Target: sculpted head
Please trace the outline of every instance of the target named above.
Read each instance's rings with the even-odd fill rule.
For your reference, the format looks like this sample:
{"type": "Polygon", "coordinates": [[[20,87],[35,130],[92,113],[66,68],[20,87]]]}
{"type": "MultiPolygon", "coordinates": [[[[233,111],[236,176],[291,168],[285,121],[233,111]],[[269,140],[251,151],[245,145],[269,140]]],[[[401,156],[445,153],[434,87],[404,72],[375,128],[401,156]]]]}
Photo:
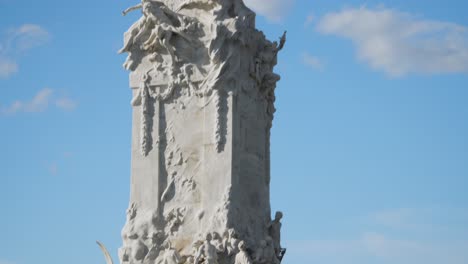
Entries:
{"type": "Polygon", "coordinates": [[[143,12],[146,13],[150,12],[152,6],[151,2],[145,1],[143,4],[143,12]]]}
{"type": "Polygon", "coordinates": [[[277,211],[275,215],[275,220],[278,221],[282,219],[283,215],[284,214],[280,211],[277,211]]]}
{"type": "Polygon", "coordinates": [[[229,237],[233,238],[237,238],[237,235],[234,229],[230,229],[228,230],[229,236],[229,237]]]}
{"type": "Polygon", "coordinates": [[[216,232],[212,232],[212,238],[215,239],[220,239],[221,238],[220,235],[216,232]]]}
{"type": "Polygon", "coordinates": [[[238,249],[241,251],[244,251],[246,248],[244,241],[240,241],[238,245],[238,249]]]}

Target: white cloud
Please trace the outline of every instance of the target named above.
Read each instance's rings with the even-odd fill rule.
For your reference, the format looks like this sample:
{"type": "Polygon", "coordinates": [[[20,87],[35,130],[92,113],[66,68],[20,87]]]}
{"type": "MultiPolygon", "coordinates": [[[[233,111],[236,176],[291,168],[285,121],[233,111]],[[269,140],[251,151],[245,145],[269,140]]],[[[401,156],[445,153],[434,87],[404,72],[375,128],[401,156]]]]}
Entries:
{"type": "Polygon", "coordinates": [[[60,97],[62,98],[58,98],[55,102],[55,105],[59,108],[66,111],[70,111],[74,110],[77,106],[77,102],[67,97],[60,97]]]}
{"type": "Polygon", "coordinates": [[[466,234],[466,223],[468,219],[468,208],[453,208],[445,206],[433,206],[426,208],[416,208],[386,209],[366,215],[354,228],[364,227],[363,231],[359,231],[353,235],[349,235],[349,230],[345,230],[336,236],[331,238],[296,241],[284,241],[284,245],[288,248],[287,257],[294,258],[295,263],[357,263],[402,264],[442,264],[446,263],[455,264],[468,264],[468,238],[466,234]]]}
{"type": "Polygon", "coordinates": [[[25,24],[20,27],[12,31],[10,37],[10,41],[14,43],[16,48],[18,52],[24,52],[32,48],[45,44],[49,39],[50,35],[45,29],[38,25],[32,24],[25,24]]]}
{"type": "Polygon", "coordinates": [[[371,258],[373,263],[387,264],[413,264],[417,263],[432,264],[441,264],[445,263],[456,264],[466,264],[468,260],[468,241],[453,240],[445,241],[429,241],[413,239],[396,239],[384,233],[376,232],[365,232],[354,238],[345,239],[327,240],[291,241],[286,241],[285,245],[288,249],[288,255],[297,258],[296,261],[303,260],[307,263],[317,263],[325,261],[328,263],[366,263],[371,258]]]}
{"type": "Polygon", "coordinates": [[[414,223],[416,214],[421,214],[423,210],[419,209],[400,208],[398,209],[390,209],[384,210],[371,214],[370,217],[372,220],[381,225],[392,228],[410,228],[414,227],[414,223]]]}
{"type": "Polygon", "coordinates": [[[269,21],[276,22],[281,22],[289,12],[293,6],[296,0],[244,0],[245,4],[260,15],[265,16],[269,21]]]}
{"type": "Polygon", "coordinates": [[[302,60],[305,65],[312,67],[312,68],[321,70],[324,67],[323,64],[320,59],[307,53],[303,53],[302,56],[302,60]]]}
{"type": "Polygon", "coordinates": [[[41,112],[45,110],[48,107],[51,96],[53,91],[49,88],[45,88],[37,93],[36,95],[31,101],[24,104],[24,111],[29,112],[41,112]]]}
{"type": "Polygon", "coordinates": [[[315,16],[312,14],[311,14],[306,17],[306,21],[304,22],[304,26],[306,27],[310,26],[315,19],[315,16]]]}
{"type": "Polygon", "coordinates": [[[48,108],[51,103],[54,103],[58,108],[63,110],[70,111],[76,107],[77,103],[74,101],[66,97],[62,97],[57,99],[53,96],[54,91],[50,88],[46,88],[39,91],[31,100],[27,101],[16,100],[8,106],[0,109],[0,113],[5,115],[9,115],[21,112],[27,112],[31,113],[42,112],[48,108]]]}
{"type": "Polygon", "coordinates": [[[50,38],[50,34],[45,29],[38,25],[32,24],[25,24],[17,28],[10,29],[4,38],[0,40],[0,78],[7,78],[9,77],[18,71],[18,65],[17,60],[29,50],[35,47],[45,44],[50,38]]]}
{"type": "Polygon", "coordinates": [[[0,78],[7,78],[12,75],[18,71],[18,66],[16,62],[0,57],[0,78]]]}
{"type": "Polygon", "coordinates": [[[318,32],[335,35],[352,40],[357,49],[357,55],[359,59],[369,64],[372,68],[383,71],[392,76],[401,76],[411,73],[418,73],[431,74],[468,72],[468,27],[446,22],[421,19],[411,14],[385,8],[372,9],[363,7],[345,9],[339,12],[328,13],[320,19],[317,26],[318,32]]]}
{"type": "Polygon", "coordinates": [[[56,162],[52,162],[54,163],[49,164],[48,169],[49,173],[54,176],[56,176],[58,173],[58,164],[56,162]]]}
{"type": "Polygon", "coordinates": [[[2,109],[2,113],[7,114],[13,114],[19,112],[42,112],[48,107],[51,96],[53,91],[49,88],[45,88],[37,93],[30,101],[22,101],[18,100],[14,102],[8,107],[2,109]]]}

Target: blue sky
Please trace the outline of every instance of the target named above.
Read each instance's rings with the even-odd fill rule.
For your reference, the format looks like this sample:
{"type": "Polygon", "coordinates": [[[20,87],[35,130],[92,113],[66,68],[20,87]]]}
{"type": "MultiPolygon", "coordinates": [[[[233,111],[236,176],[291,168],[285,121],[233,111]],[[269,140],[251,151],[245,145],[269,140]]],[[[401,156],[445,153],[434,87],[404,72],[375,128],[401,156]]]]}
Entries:
{"type": "MultiPolygon", "coordinates": [[[[257,24],[271,40],[279,37],[283,30],[288,30],[288,42],[280,56],[277,71],[282,77],[277,90],[277,108],[272,135],[272,209],[284,211],[283,245],[289,249],[283,263],[354,264],[468,264],[468,146],[468,16],[468,2],[455,0],[375,1],[244,0],[258,13],[257,24]]],[[[28,1],[0,0],[0,163],[1,171],[0,198],[2,237],[0,241],[0,264],[104,263],[104,259],[94,240],[101,240],[116,257],[129,194],[131,113],[128,74],[121,67],[125,57],[116,54],[122,43],[122,34],[138,16],[137,12],[124,18],[120,12],[137,1],[60,1],[54,0],[28,1]]]]}

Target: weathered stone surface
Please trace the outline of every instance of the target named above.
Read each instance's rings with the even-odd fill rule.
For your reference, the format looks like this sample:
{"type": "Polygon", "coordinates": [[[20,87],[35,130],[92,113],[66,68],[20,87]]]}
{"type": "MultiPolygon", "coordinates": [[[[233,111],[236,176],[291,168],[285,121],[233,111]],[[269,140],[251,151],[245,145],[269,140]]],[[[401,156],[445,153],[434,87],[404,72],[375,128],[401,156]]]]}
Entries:
{"type": "Polygon", "coordinates": [[[125,11],[141,10],[142,16],[125,34],[123,52],[129,53],[124,67],[130,71],[130,86],[133,91],[133,121],[131,193],[126,225],[122,230],[123,246],[119,251],[120,263],[240,263],[279,263],[281,258],[279,217],[271,221],[269,185],[270,181],[270,131],[274,111],[275,89],[279,76],[273,73],[278,53],[285,43],[285,35],[277,42],[269,42],[261,31],[255,30],[255,14],[245,6],[242,0],[173,0],[156,1],[144,0],[140,4],[125,11]]]}

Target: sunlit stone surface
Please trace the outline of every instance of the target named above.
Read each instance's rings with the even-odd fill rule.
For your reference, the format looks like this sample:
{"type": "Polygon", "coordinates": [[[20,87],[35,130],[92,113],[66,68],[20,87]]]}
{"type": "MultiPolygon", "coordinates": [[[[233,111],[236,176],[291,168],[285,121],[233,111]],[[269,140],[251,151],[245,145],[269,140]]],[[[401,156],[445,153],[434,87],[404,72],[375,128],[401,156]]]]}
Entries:
{"type": "Polygon", "coordinates": [[[285,35],[277,42],[269,42],[261,31],[255,30],[255,14],[245,6],[241,0],[177,0],[151,1],[147,0],[123,12],[142,12],[142,17],[124,34],[124,45],[121,52],[129,55],[123,66],[130,71],[130,86],[133,92],[133,121],[131,195],[126,224],[122,231],[123,245],[119,252],[120,263],[218,263],[222,264],[279,263],[282,256],[280,241],[281,213],[276,213],[275,220],[271,220],[269,187],[270,179],[270,130],[274,114],[275,89],[279,76],[273,73],[279,51],[284,45],[285,35]]]}

